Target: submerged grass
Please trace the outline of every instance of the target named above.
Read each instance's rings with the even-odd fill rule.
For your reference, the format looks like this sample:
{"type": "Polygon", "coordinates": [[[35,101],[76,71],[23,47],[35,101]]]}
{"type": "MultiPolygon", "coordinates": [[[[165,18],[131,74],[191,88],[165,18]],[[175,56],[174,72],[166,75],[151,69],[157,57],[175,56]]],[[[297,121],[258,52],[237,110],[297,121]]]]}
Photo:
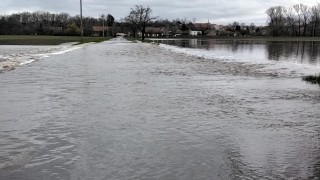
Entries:
{"type": "MultiPolygon", "coordinates": [[[[18,35],[0,35],[0,45],[57,45],[70,42],[74,42],[80,44],[81,44],[80,40],[81,41],[80,37],[76,36],[38,36],[18,35]]],[[[95,37],[83,37],[83,41],[82,43],[97,42],[101,42],[107,40],[111,38],[95,37]]]]}
{"type": "Polygon", "coordinates": [[[306,76],[302,78],[303,80],[312,84],[319,84],[320,86],[320,74],[318,75],[312,75],[306,76]]]}

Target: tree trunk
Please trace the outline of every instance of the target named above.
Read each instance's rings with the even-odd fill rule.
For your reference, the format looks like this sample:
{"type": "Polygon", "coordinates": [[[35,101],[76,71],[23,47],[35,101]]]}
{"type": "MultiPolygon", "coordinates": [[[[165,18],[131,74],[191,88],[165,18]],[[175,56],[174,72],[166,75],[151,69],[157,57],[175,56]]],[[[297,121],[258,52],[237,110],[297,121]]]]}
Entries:
{"type": "Polygon", "coordinates": [[[311,25],[310,37],[314,37],[314,31],[315,25],[314,21],[311,25]]]}
{"type": "Polygon", "coordinates": [[[292,32],[292,36],[295,36],[295,30],[294,25],[293,23],[291,27],[292,31],[291,34],[292,32]]]}
{"type": "Polygon", "coordinates": [[[142,36],[142,42],[144,42],[145,38],[145,30],[143,30],[145,29],[141,30],[142,36]]]}
{"type": "Polygon", "coordinates": [[[133,27],[131,27],[131,30],[133,34],[133,38],[136,38],[136,29],[133,27]]]}
{"type": "Polygon", "coordinates": [[[304,27],[303,35],[306,36],[307,32],[306,34],[307,30],[307,22],[305,20],[304,27]]]}
{"type": "Polygon", "coordinates": [[[317,27],[319,23],[317,18],[314,25],[314,31],[313,32],[315,38],[317,35],[317,27]]]}

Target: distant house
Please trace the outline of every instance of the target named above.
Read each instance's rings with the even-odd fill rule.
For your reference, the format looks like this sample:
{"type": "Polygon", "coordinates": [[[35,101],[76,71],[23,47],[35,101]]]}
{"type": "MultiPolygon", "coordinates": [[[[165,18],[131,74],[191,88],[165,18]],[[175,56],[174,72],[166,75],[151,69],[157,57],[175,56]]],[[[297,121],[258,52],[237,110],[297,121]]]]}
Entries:
{"type": "Polygon", "coordinates": [[[95,36],[102,36],[103,35],[103,31],[106,33],[107,32],[112,29],[110,28],[112,27],[108,27],[104,26],[106,27],[100,26],[92,26],[92,35],[95,36]]]}
{"type": "Polygon", "coordinates": [[[202,31],[191,31],[190,29],[189,34],[191,36],[199,36],[200,35],[201,36],[202,35],[202,31]]]}
{"type": "Polygon", "coordinates": [[[169,31],[171,30],[167,27],[161,27],[162,35],[163,36],[168,36],[172,35],[172,31],[169,31]]]}
{"type": "Polygon", "coordinates": [[[215,33],[215,26],[217,25],[213,24],[212,24],[208,22],[209,23],[195,23],[193,27],[190,29],[192,29],[189,33],[190,36],[209,35],[207,34],[211,33],[210,36],[214,36],[217,35],[213,33],[215,33]]]}
{"type": "Polygon", "coordinates": [[[218,31],[226,30],[225,29],[223,25],[222,25],[214,25],[214,29],[218,31]]]}
{"type": "Polygon", "coordinates": [[[234,34],[234,32],[225,30],[220,30],[219,32],[218,30],[218,35],[221,36],[233,36],[234,34]]]}
{"type": "Polygon", "coordinates": [[[145,32],[146,36],[149,37],[158,37],[163,35],[163,29],[159,27],[146,27],[145,32]]]}
{"type": "Polygon", "coordinates": [[[240,32],[238,31],[236,32],[235,33],[234,31],[233,36],[236,37],[242,36],[240,32]]]}
{"type": "Polygon", "coordinates": [[[178,29],[173,33],[175,38],[176,37],[182,36],[183,33],[184,32],[178,29]]]}
{"type": "Polygon", "coordinates": [[[215,29],[215,24],[212,24],[208,22],[209,23],[195,23],[194,26],[194,30],[198,31],[202,31],[211,30],[215,29]]]}
{"type": "Polygon", "coordinates": [[[216,30],[209,30],[205,31],[206,36],[213,37],[213,36],[217,36],[217,34],[216,30]]]}

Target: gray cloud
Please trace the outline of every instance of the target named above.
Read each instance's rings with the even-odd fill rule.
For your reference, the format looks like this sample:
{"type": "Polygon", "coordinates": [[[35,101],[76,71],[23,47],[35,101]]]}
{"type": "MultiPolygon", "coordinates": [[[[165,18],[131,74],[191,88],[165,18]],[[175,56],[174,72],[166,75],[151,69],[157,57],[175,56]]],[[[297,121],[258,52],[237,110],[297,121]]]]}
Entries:
{"type": "MultiPolygon", "coordinates": [[[[277,5],[288,7],[298,3],[310,5],[317,5],[317,0],[292,0],[288,1],[278,0],[269,0],[265,1],[257,0],[253,0],[249,1],[245,0],[233,0],[232,2],[221,0],[170,0],[141,0],[133,2],[130,0],[83,0],[83,12],[84,16],[98,17],[102,13],[106,14],[110,13],[117,19],[124,17],[129,13],[131,7],[137,4],[147,5],[152,8],[154,15],[164,19],[186,18],[190,20],[195,19],[199,22],[204,22],[210,20],[210,22],[220,24],[227,24],[235,21],[247,23],[248,24],[252,22],[259,25],[265,23],[267,19],[265,12],[265,10],[272,6],[279,6],[277,5]]],[[[79,14],[79,4],[80,0],[0,0],[0,14],[9,14],[17,12],[30,11],[49,11],[55,13],[65,12],[74,15],[79,14]]]]}

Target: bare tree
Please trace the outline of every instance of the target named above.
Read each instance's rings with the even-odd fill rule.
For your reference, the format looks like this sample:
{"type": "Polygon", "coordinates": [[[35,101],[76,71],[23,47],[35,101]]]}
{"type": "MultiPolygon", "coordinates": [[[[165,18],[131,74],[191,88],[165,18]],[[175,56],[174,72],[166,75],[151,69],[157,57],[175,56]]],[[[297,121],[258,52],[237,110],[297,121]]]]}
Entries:
{"type": "Polygon", "coordinates": [[[290,7],[286,9],[285,8],[284,12],[286,16],[287,32],[288,35],[294,35],[295,23],[295,16],[293,7],[290,7]]]}
{"type": "Polygon", "coordinates": [[[308,6],[303,4],[300,4],[300,9],[303,20],[303,25],[304,29],[303,31],[303,35],[306,36],[307,29],[307,25],[308,21],[310,18],[310,11],[308,6]]]}
{"type": "Polygon", "coordinates": [[[195,24],[197,20],[194,16],[192,19],[192,23],[195,24]]]}
{"type": "Polygon", "coordinates": [[[269,27],[271,30],[273,35],[275,36],[276,34],[275,26],[276,12],[276,8],[274,7],[270,7],[270,8],[266,10],[266,14],[270,17],[268,17],[269,19],[268,21],[269,27]]]}
{"type": "Polygon", "coordinates": [[[277,36],[281,35],[281,34],[283,30],[285,21],[284,16],[284,10],[285,8],[281,6],[275,6],[277,7],[272,7],[267,10],[266,13],[269,17],[269,26],[272,32],[273,36],[277,36]]]}
{"type": "Polygon", "coordinates": [[[136,18],[139,18],[132,13],[129,14],[129,15],[125,17],[124,22],[125,20],[126,24],[127,22],[132,33],[134,38],[136,37],[136,35],[138,28],[138,19],[136,18]]]}
{"type": "Polygon", "coordinates": [[[135,25],[136,24],[139,30],[141,31],[142,35],[142,41],[144,41],[145,37],[145,30],[147,26],[152,20],[156,19],[156,18],[151,16],[152,12],[151,8],[147,6],[148,7],[144,7],[143,5],[135,5],[135,7],[131,9],[131,13],[130,11],[128,18],[129,16],[135,25]]]}
{"type": "Polygon", "coordinates": [[[311,23],[310,21],[312,28],[311,26],[311,31],[310,36],[311,36],[315,37],[317,33],[315,32],[317,32],[317,28],[319,24],[320,18],[320,4],[316,5],[311,8],[311,23]]]}
{"type": "Polygon", "coordinates": [[[298,34],[300,37],[301,33],[301,25],[302,21],[301,23],[302,19],[301,21],[302,17],[301,8],[299,7],[303,4],[297,4],[293,6],[294,9],[297,15],[298,19],[297,18],[298,24],[298,34]]]}
{"type": "Polygon", "coordinates": [[[251,33],[255,31],[255,29],[256,25],[253,23],[251,23],[249,27],[251,33]]]}

